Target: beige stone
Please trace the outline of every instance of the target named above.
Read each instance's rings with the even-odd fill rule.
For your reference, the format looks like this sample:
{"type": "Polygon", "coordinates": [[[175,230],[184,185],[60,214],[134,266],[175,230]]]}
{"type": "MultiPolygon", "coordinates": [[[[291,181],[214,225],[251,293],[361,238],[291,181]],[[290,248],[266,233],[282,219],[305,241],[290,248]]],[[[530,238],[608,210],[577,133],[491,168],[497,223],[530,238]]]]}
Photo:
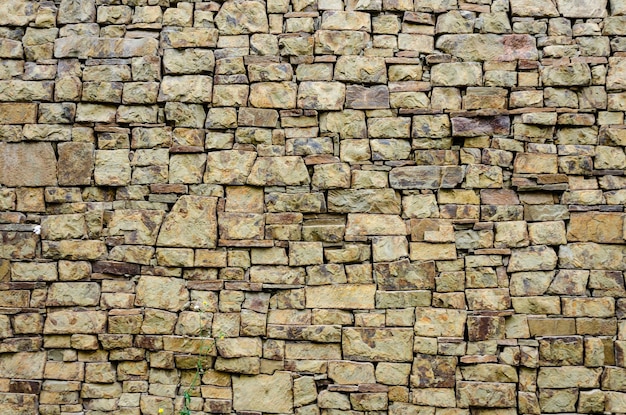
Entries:
{"type": "Polygon", "coordinates": [[[158,98],[159,102],[168,101],[177,101],[189,103],[210,103],[212,99],[212,78],[208,76],[198,75],[182,75],[180,76],[164,76],[161,82],[158,98]]]}
{"type": "Polygon", "coordinates": [[[246,1],[240,2],[231,1],[224,3],[215,17],[215,22],[222,35],[233,35],[257,33],[265,33],[269,30],[267,17],[265,9],[262,4],[254,1],[246,1]]]}
{"type": "Polygon", "coordinates": [[[276,186],[309,184],[310,180],[308,173],[301,157],[293,156],[287,156],[283,157],[261,157],[257,158],[247,179],[247,184],[254,185],[276,186]]]}
{"type": "Polygon", "coordinates": [[[141,276],[137,286],[137,295],[135,301],[135,305],[167,310],[172,311],[180,311],[189,298],[189,293],[183,280],[175,278],[147,276],[141,276]]]}
{"type": "Polygon", "coordinates": [[[514,61],[518,59],[526,59],[533,60],[537,59],[538,53],[535,40],[532,36],[523,34],[510,34],[506,35],[486,34],[445,34],[437,38],[436,47],[465,61],[514,61]]]}
{"type": "Polygon", "coordinates": [[[374,285],[367,284],[359,285],[353,285],[345,284],[343,285],[334,285],[312,286],[305,288],[307,308],[328,308],[351,309],[374,309],[374,295],[376,290],[374,285]]]}
{"type": "Polygon", "coordinates": [[[105,330],[105,326],[107,319],[105,311],[89,311],[61,310],[48,313],[45,320],[44,331],[45,334],[64,334],[83,333],[87,334],[92,333],[103,333],[105,330]]]}
{"type": "Polygon", "coordinates": [[[236,150],[227,150],[207,153],[207,170],[204,177],[204,182],[208,183],[229,184],[245,184],[247,178],[253,166],[256,156],[255,152],[236,150]]]}
{"type": "Polygon", "coordinates": [[[343,83],[335,82],[301,82],[298,87],[297,106],[304,109],[325,110],[342,110],[345,99],[345,87],[343,83]]]}
{"type": "Polygon", "coordinates": [[[413,357],[412,347],[413,329],[395,328],[388,329],[364,328],[344,328],[343,333],[342,349],[345,357],[355,360],[382,361],[393,361],[397,362],[406,361],[411,361],[413,357]]]}
{"type": "Polygon", "coordinates": [[[158,236],[157,245],[162,246],[180,247],[201,248],[215,248],[217,241],[217,231],[216,208],[217,202],[215,198],[210,197],[186,195],[178,199],[171,212],[166,216],[158,236]]]}
{"type": "Polygon", "coordinates": [[[368,13],[353,11],[336,11],[325,11],[322,16],[322,20],[321,29],[328,30],[362,30],[369,31],[371,27],[370,15],[368,13]]]}
{"type": "Polygon", "coordinates": [[[46,352],[19,352],[17,353],[3,353],[0,359],[0,368],[7,377],[15,379],[42,379],[44,376],[44,369],[46,361],[46,352]]]}
{"type": "Polygon", "coordinates": [[[295,83],[287,82],[261,82],[257,83],[251,84],[249,102],[252,107],[261,108],[290,109],[296,108],[297,87],[295,83]]]}
{"type": "Polygon", "coordinates": [[[466,315],[466,311],[460,310],[451,310],[423,307],[416,307],[416,314],[415,333],[417,336],[434,337],[442,336],[447,337],[462,337],[465,329],[466,315]]]}
{"type": "Polygon", "coordinates": [[[433,66],[432,71],[432,84],[438,86],[480,86],[482,83],[482,69],[480,64],[471,62],[473,63],[444,63],[433,66]]]}

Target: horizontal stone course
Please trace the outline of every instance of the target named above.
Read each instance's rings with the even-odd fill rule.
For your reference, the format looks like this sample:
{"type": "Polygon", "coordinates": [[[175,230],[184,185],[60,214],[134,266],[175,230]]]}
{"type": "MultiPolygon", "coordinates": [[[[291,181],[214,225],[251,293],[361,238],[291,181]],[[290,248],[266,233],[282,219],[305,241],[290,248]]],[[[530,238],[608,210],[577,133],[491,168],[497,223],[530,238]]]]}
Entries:
{"type": "Polygon", "coordinates": [[[403,414],[626,413],[625,307],[626,103],[626,0],[225,0],[57,1],[0,0],[0,413],[29,415],[268,414],[324,415],[403,414]]]}

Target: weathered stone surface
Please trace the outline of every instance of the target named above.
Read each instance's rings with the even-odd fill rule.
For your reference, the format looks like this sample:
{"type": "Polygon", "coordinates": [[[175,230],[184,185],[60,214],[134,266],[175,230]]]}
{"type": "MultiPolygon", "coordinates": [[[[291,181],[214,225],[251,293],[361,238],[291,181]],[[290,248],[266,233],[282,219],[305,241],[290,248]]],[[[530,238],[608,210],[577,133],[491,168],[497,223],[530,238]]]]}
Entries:
{"type": "Polygon", "coordinates": [[[183,75],[179,76],[167,76],[163,77],[159,90],[158,101],[177,101],[189,103],[210,103],[212,99],[212,78],[208,76],[198,75],[183,75]]]}
{"type": "Polygon", "coordinates": [[[356,83],[387,83],[387,72],[385,62],[383,58],[352,56],[340,56],[335,66],[334,79],[340,81],[356,83]]]}
{"type": "Polygon", "coordinates": [[[2,111],[0,118],[0,124],[20,124],[35,123],[37,120],[37,104],[31,103],[1,103],[0,108],[2,111]]]}
{"type": "Polygon", "coordinates": [[[556,6],[556,3],[551,1],[547,2],[540,0],[511,0],[511,7],[514,15],[519,16],[553,17],[559,16],[559,12],[556,6]]]}
{"type": "Polygon", "coordinates": [[[315,34],[315,52],[319,54],[354,55],[360,54],[365,48],[370,38],[369,33],[362,31],[332,30],[318,30],[315,34]]]}
{"type": "Polygon", "coordinates": [[[452,387],[455,385],[455,375],[457,359],[451,356],[434,356],[417,354],[413,361],[411,378],[411,385],[418,388],[429,387],[435,387],[439,388],[452,387]]]}
{"type": "Polygon", "coordinates": [[[620,213],[602,212],[573,212],[570,217],[567,236],[567,240],[571,241],[607,243],[622,243],[624,239],[623,229],[624,215],[620,213]]]}
{"type": "Polygon", "coordinates": [[[587,64],[583,63],[572,63],[568,65],[561,65],[544,67],[541,73],[543,84],[547,86],[564,86],[585,85],[589,85],[591,81],[591,73],[587,64]]]}
{"type": "Polygon", "coordinates": [[[58,177],[59,185],[89,185],[91,182],[90,177],[94,169],[95,162],[94,155],[94,145],[90,143],[60,143],[57,145],[58,157],[58,177]]]}
{"type": "MultiPolygon", "coordinates": [[[[36,3],[24,0],[14,1],[3,4],[0,8],[0,15],[3,15],[0,19],[0,24],[4,26],[26,26],[35,19],[37,10],[36,3]]],[[[88,7],[93,7],[93,4],[89,5],[87,1],[88,7]]]]}
{"type": "Polygon", "coordinates": [[[465,330],[466,315],[466,311],[460,310],[451,310],[423,307],[416,307],[415,335],[419,336],[432,337],[462,337],[465,330]]]}
{"type": "Polygon", "coordinates": [[[250,91],[249,102],[252,107],[261,108],[290,109],[296,108],[297,86],[295,83],[287,82],[261,82],[250,85],[250,91]]]}
{"type": "Polygon", "coordinates": [[[478,86],[482,85],[482,68],[480,64],[473,62],[468,63],[463,62],[459,63],[443,63],[433,66],[432,71],[432,84],[438,86],[478,86]]]}
{"type": "Polygon", "coordinates": [[[325,11],[322,16],[322,22],[321,29],[330,30],[369,30],[371,26],[370,17],[368,13],[353,11],[336,11],[325,11]]]}
{"type": "Polygon", "coordinates": [[[96,150],[95,157],[95,162],[94,177],[96,184],[112,186],[122,186],[130,184],[131,170],[128,150],[96,150]]]}
{"type": "Polygon", "coordinates": [[[44,334],[67,334],[82,333],[86,334],[95,333],[104,333],[108,314],[104,311],[88,311],[66,310],[49,312],[45,319],[44,334]]]}
{"type": "Polygon", "coordinates": [[[408,361],[412,361],[412,348],[413,330],[401,328],[384,329],[380,328],[344,328],[343,333],[342,348],[344,357],[359,361],[391,361],[395,362],[408,361]]]}
{"type": "Polygon", "coordinates": [[[310,180],[306,167],[301,157],[293,156],[287,156],[283,157],[260,157],[256,159],[247,180],[247,184],[254,185],[279,186],[308,184],[310,180]]]}
{"type": "Polygon", "coordinates": [[[263,413],[307,415],[414,414],[443,415],[538,413],[626,413],[625,257],[626,147],[626,0],[318,0],[167,1],[163,0],[0,0],[0,381],[0,414],[86,414],[263,413]]]}
{"type": "Polygon", "coordinates": [[[491,408],[515,407],[516,403],[516,392],[514,384],[481,382],[460,382],[458,387],[459,405],[461,407],[475,406],[491,408]]]}
{"type": "Polygon", "coordinates": [[[196,248],[215,248],[217,240],[216,198],[210,197],[186,195],[180,198],[176,203],[169,214],[165,218],[161,227],[157,240],[157,246],[185,247],[196,248]]]}
{"type": "Polygon", "coordinates": [[[356,85],[348,85],[346,88],[346,100],[345,107],[353,109],[386,109],[390,107],[389,98],[389,90],[387,86],[380,85],[378,86],[367,87],[356,85]]]}
{"type": "Polygon", "coordinates": [[[320,110],[342,110],[345,99],[345,87],[343,83],[333,82],[301,82],[298,88],[297,103],[298,108],[320,110]]]}
{"type": "Polygon", "coordinates": [[[624,261],[624,247],[620,245],[602,245],[590,242],[588,243],[575,243],[563,245],[559,248],[559,267],[569,269],[578,269],[580,268],[587,269],[626,270],[626,264],[624,261]]]}
{"type": "Polygon", "coordinates": [[[163,220],[164,214],[158,211],[140,210],[117,210],[113,215],[109,224],[109,232],[111,236],[119,235],[123,235],[125,244],[138,244],[136,245],[146,244],[153,245],[156,241],[159,229],[163,220]]]}
{"type": "Polygon", "coordinates": [[[223,151],[218,151],[207,153],[207,169],[204,176],[204,182],[208,183],[227,184],[245,184],[256,158],[255,152],[236,150],[227,150],[223,151]]]}
{"type": "Polygon", "coordinates": [[[594,17],[599,18],[606,17],[607,0],[602,0],[595,2],[586,2],[578,3],[565,0],[557,0],[557,3],[560,14],[569,18],[592,18],[594,17]]]}
{"type": "Polygon", "coordinates": [[[17,353],[3,353],[0,357],[0,369],[2,369],[2,373],[9,378],[16,379],[42,379],[44,375],[44,369],[46,361],[47,352],[19,352],[17,353]]]}
{"type": "Polygon", "coordinates": [[[352,384],[369,384],[376,383],[376,378],[374,372],[374,367],[372,363],[359,363],[347,361],[331,361],[328,366],[329,378],[333,380],[334,383],[347,385],[352,384]]]}
{"type": "Polygon", "coordinates": [[[172,311],[180,311],[189,299],[189,293],[185,286],[184,280],[175,278],[148,276],[141,276],[137,285],[137,295],[135,301],[135,305],[172,311]]]}
{"type": "Polygon", "coordinates": [[[434,286],[435,274],[435,270],[432,262],[421,263],[417,262],[413,263],[405,259],[387,263],[379,263],[374,265],[374,277],[378,285],[379,289],[395,291],[418,289],[432,289],[434,286]]]}
{"type": "Polygon", "coordinates": [[[579,366],[569,366],[567,367],[544,367],[539,369],[537,380],[537,386],[541,388],[545,387],[556,388],[582,387],[583,388],[598,388],[600,385],[600,377],[603,369],[595,368],[587,368],[579,366]]]}
{"type": "Polygon", "coordinates": [[[94,306],[99,304],[100,298],[100,286],[96,283],[82,282],[62,283],[58,282],[51,285],[47,295],[46,304],[50,306],[94,306]]]}
{"type": "Polygon", "coordinates": [[[139,39],[121,38],[117,39],[113,38],[103,38],[84,36],[70,36],[56,39],[54,43],[54,56],[57,58],[79,58],[83,59],[92,58],[127,58],[157,54],[158,40],[145,37],[139,39]]]}
{"type": "Polygon", "coordinates": [[[260,411],[272,413],[284,413],[293,411],[293,383],[290,374],[285,372],[278,372],[272,375],[259,375],[254,377],[242,376],[237,376],[233,378],[233,408],[237,410],[245,410],[260,411]]]}
{"type": "Polygon", "coordinates": [[[257,33],[263,33],[268,31],[268,22],[266,13],[262,3],[251,1],[244,1],[240,2],[234,1],[224,3],[215,17],[215,22],[222,35],[233,35],[257,33]]]}
{"type": "Polygon", "coordinates": [[[433,166],[411,166],[407,167],[399,167],[392,169],[389,175],[390,186],[395,189],[428,189],[451,188],[463,181],[464,175],[464,169],[454,166],[447,167],[433,166]]]}
{"type": "Polygon", "coordinates": [[[456,117],[452,118],[452,135],[464,137],[474,137],[484,135],[504,135],[509,133],[510,127],[510,120],[508,116],[502,116],[498,117],[486,117],[474,118],[456,117]]]}
{"type": "Polygon", "coordinates": [[[349,214],[346,229],[346,236],[384,235],[405,235],[407,232],[405,224],[398,215],[369,214],[349,214]]]}
{"type": "Polygon", "coordinates": [[[537,59],[538,53],[535,40],[532,36],[520,34],[503,35],[489,34],[468,34],[452,35],[444,34],[437,39],[436,46],[443,51],[466,61],[514,61],[518,59],[527,59],[532,60],[537,59]]]}
{"type": "Polygon", "coordinates": [[[338,286],[328,285],[307,287],[305,290],[307,308],[328,308],[351,309],[371,309],[375,308],[374,296],[376,291],[376,286],[371,284],[357,284],[353,285],[347,284],[338,286]]]}
{"type": "Polygon", "coordinates": [[[55,186],[57,183],[57,166],[56,157],[53,149],[50,143],[6,143],[0,143],[0,181],[3,185],[12,187],[19,186],[55,186]]]}
{"type": "Polygon", "coordinates": [[[328,192],[328,208],[329,212],[340,212],[344,213],[355,212],[369,213],[392,214],[400,214],[400,201],[398,195],[392,189],[361,189],[359,190],[332,190],[328,192]]]}
{"type": "Polygon", "coordinates": [[[79,260],[92,260],[103,259],[107,254],[107,248],[103,241],[96,240],[63,240],[59,241],[42,241],[42,253],[45,258],[56,259],[79,260]]]}
{"type": "Polygon", "coordinates": [[[531,246],[533,247],[517,249],[512,252],[511,258],[508,267],[508,272],[541,270],[553,270],[556,266],[557,260],[557,256],[552,248],[545,246],[531,246]]]}

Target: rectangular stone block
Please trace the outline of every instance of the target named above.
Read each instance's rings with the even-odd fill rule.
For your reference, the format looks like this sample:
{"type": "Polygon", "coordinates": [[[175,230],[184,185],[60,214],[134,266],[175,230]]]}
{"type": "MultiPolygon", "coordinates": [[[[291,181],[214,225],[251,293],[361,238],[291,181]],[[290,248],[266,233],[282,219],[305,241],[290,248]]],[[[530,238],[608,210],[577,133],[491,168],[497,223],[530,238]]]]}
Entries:
{"type": "Polygon", "coordinates": [[[397,362],[408,361],[412,361],[413,357],[413,352],[412,347],[414,334],[412,329],[396,328],[385,329],[381,328],[343,328],[342,347],[344,359],[362,361],[392,361],[397,362]]]}
{"type": "Polygon", "coordinates": [[[77,333],[86,334],[91,334],[104,333],[108,314],[104,311],[89,311],[67,310],[61,310],[48,313],[44,325],[44,334],[73,334],[77,333]]]}
{"type": "Polygon", "coordinates": [[[312,308],[362,309],[375,309],[375,300],[376,286],[373,284],[341,284],[337,285],[309,286],[305,288],[306,302],[306,308],[312,308]]]}
{"type": "Polygon", "coordinates": [[[158,42],[156,39],[146,37],[137,39],[127,38],[101,38],[85,36],[71,36],[60,38],[55,40],[54,45],[54,54],[55,58],[78,58],[82,59],[93,58],[123,58],[138,57],[157,54],[158,42]]]}
{"type": "Polygon", "coordinates": [[[37,123],[37,103],[0,103],[0,124],[20,124],[37,123]]]}

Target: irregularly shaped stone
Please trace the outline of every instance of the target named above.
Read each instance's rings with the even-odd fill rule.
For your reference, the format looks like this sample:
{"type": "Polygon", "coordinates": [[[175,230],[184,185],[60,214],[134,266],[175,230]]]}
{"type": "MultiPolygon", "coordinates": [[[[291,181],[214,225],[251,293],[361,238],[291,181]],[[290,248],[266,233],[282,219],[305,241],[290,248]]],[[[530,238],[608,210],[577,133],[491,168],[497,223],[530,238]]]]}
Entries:
{"type": "Polygon", "coordinates": [[[230,1],[223,4],[215,17],[215,22],[222,35],[233,35],[257,33],[265,33],[269,30],[267,17],[265,8],[263,4],[255,1],[244,1],[240,2],[230,1]]]}
{"type": "Polygon", "coordinates": [[[167,215],[159,232],[157,242],[157,246],[183,247],[196,248],[215,248],[217,241],[216,198],[210,197],[185,195],[178,199],[171,212],[167,215]]]}
{"type": "Polygon", "coordinates": [[[436,86],[478,86],[482,85],[482,68],[480,64],[473,62],[463,63],[444,63],[433,66],[432,71],[432,83],[436,86]]]}
{"type": "Polygon", "coordinates": [[[135,301],[135,305],[172,311],[180,311],[189,299],[189,293],[185,286],[184,280],[176,278],[149,276],[141,276],[137,286],[137,295],[135,301]]]}

